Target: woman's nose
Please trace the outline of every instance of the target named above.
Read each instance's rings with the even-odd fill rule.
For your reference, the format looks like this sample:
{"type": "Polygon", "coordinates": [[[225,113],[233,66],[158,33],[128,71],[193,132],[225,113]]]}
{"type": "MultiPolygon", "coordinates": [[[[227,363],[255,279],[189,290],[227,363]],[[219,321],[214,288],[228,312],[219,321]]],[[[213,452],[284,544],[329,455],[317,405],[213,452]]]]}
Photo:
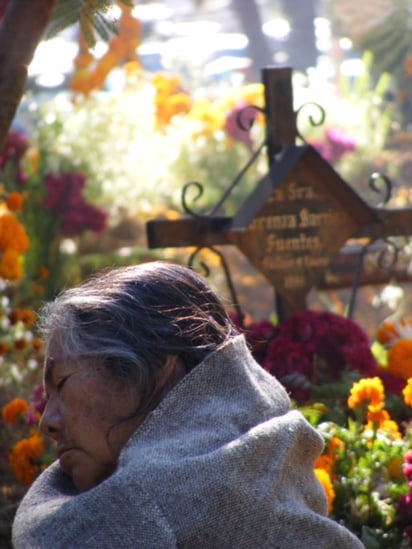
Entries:
{"type": "Polygon", "coordinates": [[[51,401],[48,401],[39,422],[39,428],[43,434],[57,440],[62,426],[62,420],[61,415],[57,406],[53,405],[51,401]]]}

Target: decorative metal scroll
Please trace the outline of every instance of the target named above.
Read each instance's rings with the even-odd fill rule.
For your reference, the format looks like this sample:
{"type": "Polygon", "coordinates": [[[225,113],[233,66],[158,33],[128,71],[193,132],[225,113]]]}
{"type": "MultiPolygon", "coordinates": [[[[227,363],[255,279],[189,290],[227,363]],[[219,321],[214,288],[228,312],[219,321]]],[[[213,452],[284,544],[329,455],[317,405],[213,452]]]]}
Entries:
{"type": "MultiPolygon", "coordinates": [[[[377,267],[390,273],[396,264],[399,256],[399,249],[394,241],[388,238],[383,239],[372,239],[361,248],[355,269],[353,282],[350,295],[347,313],[348,318],[353,318],[354,310],[361,277],[364,266],[365,258],[368,252],[372,250],[375,243],[379,240],[385,242],[386,246],[378,252],[377,261],[377,267]]],[[[378,205],[383,206],[390,201],[392,194],[392,183],[388,176],[379,172],[373,172],[369,179],[369,186],[371,190],[383,197],[378,205]]]]}
{"type": "Polygon", "coordinates": [[[316,119],[311,113],[307,115],[309,122],[310,126],[315,127],[319,127],[323,125],[325,121],[326,117],[326,113],[322,106],[315,102],[307,102],[300,106],[295,112],[296,133],[296,137],[300,139],[303,143],[307,142],[299,130],[299,117],[303,112],[306,108],[307,109],[314,106],[319,116],[316,119]]]}
{"type": "MultiPolygon", "coordinates": [[[[225,277],[225,281],[230,294],[232,303],[238,316],[239,326],[243,327],[244,314],[240,306],[236,291],[233,282],[228,265],[222,253],[212,246],[210,247],[198,247],[190,256],[188,262],[188,266],[193,269],[195,261],[203,250],[207,249],[218,257],[225,277]]],[[[210,275],[210,268],[203,260],[199,260],[199,264],[202,269],[204,276],[207,277],[210,275]]]]}
{"type": "MultiPolygon", "coordinates": [[[[187,194],[192,188],[196,190],[196,194],[191,200],[195,202],[203,196],[204,192],[204,188],[202,184],[196,181],[185,184],[182,190],[181,200],[183,211],[187,214],[197,218],[202,217],[215,215],[217,213],[248,171],[258,159],[263,149],[267,146],[268,140],[268,136],[266,136],[259,145],[225,191],[222,196],[213,208],[209,212],[201,214],[197,213],[188,205],[187,194]]],[[[245,116],[248,111],[252,110],[264,113],[265,111],[260,107],[252,105],[248,105],[239,110],[236,117],[236,122],[239,128],[245,131],[250,130],[254,123],[255,117],[249,118],[247,124],[245,116]]]]}

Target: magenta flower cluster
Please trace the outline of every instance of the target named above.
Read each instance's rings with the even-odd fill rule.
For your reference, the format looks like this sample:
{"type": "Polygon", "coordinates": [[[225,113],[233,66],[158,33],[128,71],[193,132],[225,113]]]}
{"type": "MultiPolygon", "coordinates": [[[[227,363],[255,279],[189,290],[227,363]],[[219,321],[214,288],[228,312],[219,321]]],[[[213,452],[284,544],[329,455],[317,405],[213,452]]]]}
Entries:
{"type": "Polygon", "coordinates": [[[409,492],[401,496],[396,511],[396,519],[399,525],[404,526],[403,534],[404,538],[412,545],[412,450],[409,450],[404,457],[403,473],[408,481],[409,488],[409,492]]]}
{"type": "Polygon", "coordinates": [[[18,184],[23,185],[27,180],[27,174],[23,171],[22,162],[23,157],[29,145],[28,139],[26,135],[15,130],[10,130],[7,136],[6,142],[0,155],[0,169],[4,171],[6,164],[12,163],[15,173],[13,174],[18,184]]]}
{"type": "Polygon", "coordinates": [[[49,209],[53,210],[59,214],[60,222],[60,227],[63,234],[68,237],[77,235],[86,230],[90,230],[98,233],[104,230],[106,226],[107,214],[102,210],[86,202],[82,194],[86,183],[86,177],[81,173],[71,172],[60,176],[49,174],[45,176],[46,195],[44,206],[49,209]]]}
{"type": "Polygon", "coordinates": [[[341,130],[337,128],[331,128],[326,130],[325,135],[325,141],[313,142],[312,145],[322,156],[326,160],[330,163],[333,164],[342,158],[346,154],[356,151],[356,143],[352,138],[348,136],[341,130]]]}

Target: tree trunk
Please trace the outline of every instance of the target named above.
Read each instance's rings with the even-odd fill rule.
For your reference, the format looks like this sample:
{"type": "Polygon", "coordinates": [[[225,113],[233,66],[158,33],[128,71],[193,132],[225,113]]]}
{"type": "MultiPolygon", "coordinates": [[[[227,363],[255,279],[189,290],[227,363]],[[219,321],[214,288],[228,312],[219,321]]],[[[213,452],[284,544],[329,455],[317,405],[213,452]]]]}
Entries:
{"type": "Polygon", "coordinates": [[[7,135],[24,92],[27,80],[28,66],[43,35],[57,0],[11,0],[0,24],[0,151],[3,149],[7,135]]]}
{"type": "Polygon", "coordinates": [[[234,10],[242,25],[243,29],[249,40],[249,52],[252,59],[252,66],[250,72],[250,79],[257,82],[261,82],[261,69],[266,66],[273,64],[271,52],[266,38],[262,31],[262,23],[258,6],[255,0],[233,0],[233,6],[234,10]]]}
{"type": "Polygon", "coordinates": [[[305,71],[310,67],[316,67],[318,53],[315,42],[314,21],[316,14],[318,4],[318,0],[282,0],[281,3],[283,12],[290,22],[291,28],[291,34],[286,46],[287,52],[289,57],[288,64],[295,70],[305,71]]]}

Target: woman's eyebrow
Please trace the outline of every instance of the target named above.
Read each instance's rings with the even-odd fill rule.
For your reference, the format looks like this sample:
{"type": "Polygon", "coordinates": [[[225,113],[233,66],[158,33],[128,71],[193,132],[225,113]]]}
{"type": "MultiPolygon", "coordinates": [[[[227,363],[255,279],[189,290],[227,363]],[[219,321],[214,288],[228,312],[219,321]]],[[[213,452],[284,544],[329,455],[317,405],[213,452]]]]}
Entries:
{"type": "Polygon", "coordinates": [[[54,358],[50,357],[49,356],[46,360],[45,364],[44,377],[44,382],[47,384],[51,384],[53,380],[53,372],[56,365],[56,362],[54,358]]]}

